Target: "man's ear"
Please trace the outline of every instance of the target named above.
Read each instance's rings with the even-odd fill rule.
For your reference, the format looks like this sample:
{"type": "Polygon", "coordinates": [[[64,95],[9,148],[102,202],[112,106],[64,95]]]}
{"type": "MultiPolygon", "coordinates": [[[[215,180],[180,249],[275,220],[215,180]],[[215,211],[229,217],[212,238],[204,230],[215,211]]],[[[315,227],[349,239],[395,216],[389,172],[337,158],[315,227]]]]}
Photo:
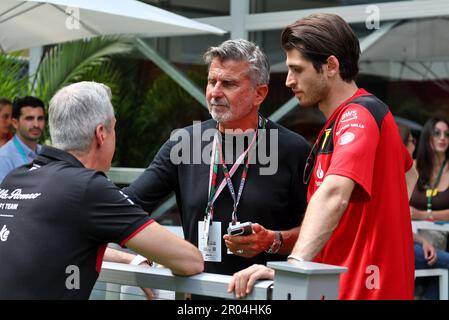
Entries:
{"type": "Polygon", "coordinates": [[[256,88],[256,96],[254,102],[255,105],[260,106],[265,99],[268,93],[269,87],[268,89],[268,85],[258,85],[256,88]]]}
{"type": "Polygon", "coordinates": [[[106,130],[103,124],[98,124],[95,130],[95,137],[97,145],[99,146],[103,145],[104,142],[106,137],[106,130]]]}
{"type": "Polygon", "coordinates": [[[333,55],[332,55],[327,58],[326,70],[325,71],[328,77],[332,78],[339,74],[340,70],[339,69],[339,62],[337,58],[333,55]]]}
{"type": "Polygon", "coordinates": [[[14,118],[11,118],[11,123],[12,125],[15,129],[17,131],[19,126],[19,122],[18,119],[14,118]]]}

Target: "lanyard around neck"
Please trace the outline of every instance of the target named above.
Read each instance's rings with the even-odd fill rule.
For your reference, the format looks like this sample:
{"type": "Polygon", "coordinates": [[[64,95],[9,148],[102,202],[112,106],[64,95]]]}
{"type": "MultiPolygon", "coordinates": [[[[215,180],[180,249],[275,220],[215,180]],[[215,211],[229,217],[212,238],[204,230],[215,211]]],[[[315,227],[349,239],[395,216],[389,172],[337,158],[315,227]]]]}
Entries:
{"type": "Polygon", "coordinates": [[[15,145],[24,162],[24,164],[28,164],[30,162],[27,156],[23,147],[20,143],[16,135],[15,135],[13,139],[15,145]]]}
{"type": "Polygon", "coordinates": [[[447,161],[447,159],[446,157],[442,164],[434,184],[432,187],[429,182],[429,186],[426,191],[427,203],[427,210],[430,211],[431,211],[432,207],[432,197],[434,197],[437,195],[438,191],[438,189],[437,188],[439,183],[447,161]]]}
{"type": "Polygon", "coordinates": [[[226,185],[227,185],[234,202],[233,206],[232,219],[233,223],[237,222],[237,209],[247,178],[247,173],[249,168],[250,156],[250,150],[257,145],[257,139],[259,132],[259,127],[265,128],[266,120],[259,115],[259,125],[250,144],[243,154],[242,153],[229,171],[226,166],[218,136],[218,132],[214,137],[211,157],[209,181],[209,194],[208,203],[206,209],[206,215],[210,216],[212,221],[213,215],[213,209],[214,203],[226,185]],[[236,171],[238,167],[246,158],[244,169],[238,189],[237,198],[232,182],[231,178],[236,171]],[[216,188],[216,182],[218,171],[218,161],[220,161],[224,173],[224,177],[218,188],[216,188]]]}

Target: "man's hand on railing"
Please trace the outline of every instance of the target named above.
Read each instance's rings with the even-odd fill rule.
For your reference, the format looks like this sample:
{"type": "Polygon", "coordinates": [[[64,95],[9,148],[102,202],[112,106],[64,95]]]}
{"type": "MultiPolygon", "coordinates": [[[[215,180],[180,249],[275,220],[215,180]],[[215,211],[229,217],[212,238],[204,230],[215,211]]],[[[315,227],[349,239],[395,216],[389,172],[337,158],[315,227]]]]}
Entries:
{"type": "Polygon", "coordinates": [[[234,292],[237,299],[238,298],[243,298],[251,292],[257,280],[266,279],[270,280],[274,279],[274,270],[263,265],[255,264],[234,274],[228,287],[228,293],[234,292]]]}
{"type": "MultiPolygon", "coordinates": [[[[105,252],[104,261],[123,263],[142,266],[147,267],[151,267],[152,262],[148,261],[145,257],[131,253],[126,252],[108,247],[105,252]]],[[[153,300],[155,296],[151,288],[141,288],[146,296],[148,300],[153,300]]]]}

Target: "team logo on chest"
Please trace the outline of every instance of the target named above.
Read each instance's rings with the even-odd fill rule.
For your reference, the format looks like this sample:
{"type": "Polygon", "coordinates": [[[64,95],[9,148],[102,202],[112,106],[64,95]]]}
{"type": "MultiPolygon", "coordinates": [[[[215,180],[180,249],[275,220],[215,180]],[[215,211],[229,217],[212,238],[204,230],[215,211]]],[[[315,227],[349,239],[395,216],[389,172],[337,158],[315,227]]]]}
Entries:
{"type": "Polygon", "coordinates": [[[6,225],[4,225],[2,229],[0,231],[0,239],[2,242],[6,242],[10,233],[10,232],[6,227],[6,225]]]}

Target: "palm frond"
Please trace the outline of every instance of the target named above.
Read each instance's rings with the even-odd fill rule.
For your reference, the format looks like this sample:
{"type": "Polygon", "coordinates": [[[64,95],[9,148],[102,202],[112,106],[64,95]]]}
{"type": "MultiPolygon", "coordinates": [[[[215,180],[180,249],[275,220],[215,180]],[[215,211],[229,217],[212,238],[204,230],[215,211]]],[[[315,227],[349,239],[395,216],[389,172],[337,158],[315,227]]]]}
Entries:
{"type": "Polygon", "coordinates": [[[18,95],[23,95],[27,90],[28,78],[26,74],[26,61],[21,60],[18,56],[10,55],[0,54],[0,96],[5,97],[12,99],[18,95]]]}
{"type": "Polygon", "coordinates": [[[46,102],[62,87],[73,82],[79,81],[84,75],[108,61],[111,56],[128,53],[132,50],[132,46],[127,38],[109,37],[100,37],[92,39],[69,42],[55,46],[46,53],[39,67],[37,74],[37,84],[36,93],[46,102]]]}

